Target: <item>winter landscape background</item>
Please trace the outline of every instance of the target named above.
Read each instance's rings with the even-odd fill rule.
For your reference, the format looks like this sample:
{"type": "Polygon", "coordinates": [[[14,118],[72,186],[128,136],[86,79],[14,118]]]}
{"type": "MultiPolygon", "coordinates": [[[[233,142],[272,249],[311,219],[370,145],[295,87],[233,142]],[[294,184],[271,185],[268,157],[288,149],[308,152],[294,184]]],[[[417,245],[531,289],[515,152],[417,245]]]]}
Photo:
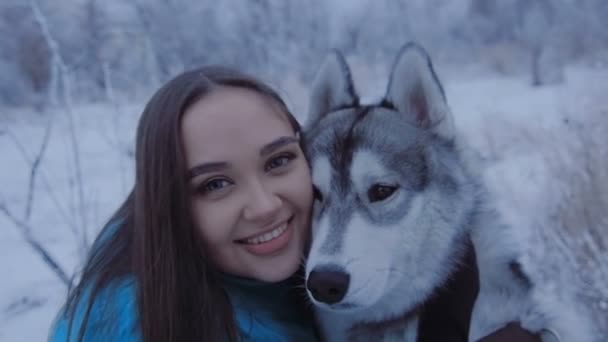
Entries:
{"type": "Polygon", "coordinates": [[[429,50],[451,106],[459,132],[475,150],[487,184],[506,221],[514,226],[525,242],[526,262],[536,276],[565,298],[573,298],[573,308],[592,319],[599,341],[608,341],[608,77],[608,3],[604,0],[312,0],[308,1],[252,0],[197,1],[193,0],[38,0],[34,1],[4,0],[0,1],[0,341],[44,341],[53,318],[64,301],[70,279],[77,274],[87,250],[99,229],[122,201],[132,185],[135,125],[147,99],[162,83],[183,70],[204,64],[223,63],[251,72],[278,87],[299,119],[305,121],[309,82],[329,48],[342,49],[352,66],[357,87],[367,98],[382,95],[386,82],[387,70],[401,44],[414,39],[429,50]]]}

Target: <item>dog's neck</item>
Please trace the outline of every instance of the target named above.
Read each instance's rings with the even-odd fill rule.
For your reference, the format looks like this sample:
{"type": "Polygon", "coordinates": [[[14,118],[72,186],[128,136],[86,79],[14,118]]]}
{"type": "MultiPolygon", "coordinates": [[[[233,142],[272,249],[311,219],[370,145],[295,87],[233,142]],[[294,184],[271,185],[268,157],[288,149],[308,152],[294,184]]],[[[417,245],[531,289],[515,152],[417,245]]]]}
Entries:
{"type": "Polygon", "coordinates": [[[479,275],[475,251],[471,241],[467,239],[467,249],[454,272],[450,275],[445,283],[434,291],[432,297],[425,302],[420,309],[420,318],[417,342],[430,341],[439,341],[450,340],[449,337],[460,336],[464,342],[468,339],[470,321],[473,307],[479,291],[479,275]]]}
{"type": "Polygon", "coordinates": [[[404,314],[393,318],[378,322],[363,322],[356,324],[349,329],[348,333],[349,337],[349,341],[357,340],[357,337],[364,336],[379,336],[388,332],[402,331],[409,327],[411,322],[415,321],[420,315],[422,306],[418,306],[412,310],[408,311],[404,314]]]}
{"type": "Polygon", "coordinates": [[[415,329],[418,342],[448,340],[456,336],[462,337],[462,341],[466,341],[468,337],[471,314],[479,289],[479,275],[477,265],[476,254],[470,239],[467,238],[466,249],[457,262],[457,266],[441,285],[434,289],[429,297],[421,303],[410,310],[393,318],[379,322],[360,322],[348,330],[351,336],[371,334],[373,336],[375,332],[397,331],[401,329],[415,329]],[[416,322],[413,328],[411,322],[416,322]]]}

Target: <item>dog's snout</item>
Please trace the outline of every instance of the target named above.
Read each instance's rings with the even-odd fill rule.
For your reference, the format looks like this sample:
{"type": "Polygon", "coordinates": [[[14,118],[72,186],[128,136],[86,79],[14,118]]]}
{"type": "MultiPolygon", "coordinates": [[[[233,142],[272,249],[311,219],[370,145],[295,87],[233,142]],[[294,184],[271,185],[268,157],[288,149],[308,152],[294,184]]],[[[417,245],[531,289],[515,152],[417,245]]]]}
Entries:
{"type": "Polygon", "coordinates": [[[306,284],[307,289],[309,290],[315,300],[329,304],[339,303],[344,297],[348,289],[350,280],[350,275],[343,270],[341,267],[332,267],[314,268],[309,275],[306,284]]]}

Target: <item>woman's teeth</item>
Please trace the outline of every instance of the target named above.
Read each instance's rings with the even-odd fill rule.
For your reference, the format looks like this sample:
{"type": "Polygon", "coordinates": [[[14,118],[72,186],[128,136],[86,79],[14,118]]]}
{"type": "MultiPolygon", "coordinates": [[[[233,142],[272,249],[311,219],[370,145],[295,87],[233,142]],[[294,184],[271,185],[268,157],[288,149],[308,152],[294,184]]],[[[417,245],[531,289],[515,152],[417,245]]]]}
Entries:
{"type": "Polygon", "coordinates": [[[244,243],[249,244],[259,244],[267,242],[272,240],[278,237],[284,233],[287,229],[287,223],[286,223],[281,226],[271,231],[255,237],[244,240],[244,243]]]}

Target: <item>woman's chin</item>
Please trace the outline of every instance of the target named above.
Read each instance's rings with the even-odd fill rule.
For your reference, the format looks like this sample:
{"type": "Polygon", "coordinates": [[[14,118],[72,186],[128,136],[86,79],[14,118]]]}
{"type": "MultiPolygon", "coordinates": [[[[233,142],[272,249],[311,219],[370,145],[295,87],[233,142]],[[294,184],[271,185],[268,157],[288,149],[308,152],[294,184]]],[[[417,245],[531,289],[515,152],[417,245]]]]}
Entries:
{"type": "Polygon", "coordinates": [[[270,265],[263,270],[260,271],[254,278],[261,281],[265,282],[274,283],[283,281],[289,278],[297,272],[300,264],[300,260],[299,259],[287,264],[284,259],[281,265],[270,265]]]}

